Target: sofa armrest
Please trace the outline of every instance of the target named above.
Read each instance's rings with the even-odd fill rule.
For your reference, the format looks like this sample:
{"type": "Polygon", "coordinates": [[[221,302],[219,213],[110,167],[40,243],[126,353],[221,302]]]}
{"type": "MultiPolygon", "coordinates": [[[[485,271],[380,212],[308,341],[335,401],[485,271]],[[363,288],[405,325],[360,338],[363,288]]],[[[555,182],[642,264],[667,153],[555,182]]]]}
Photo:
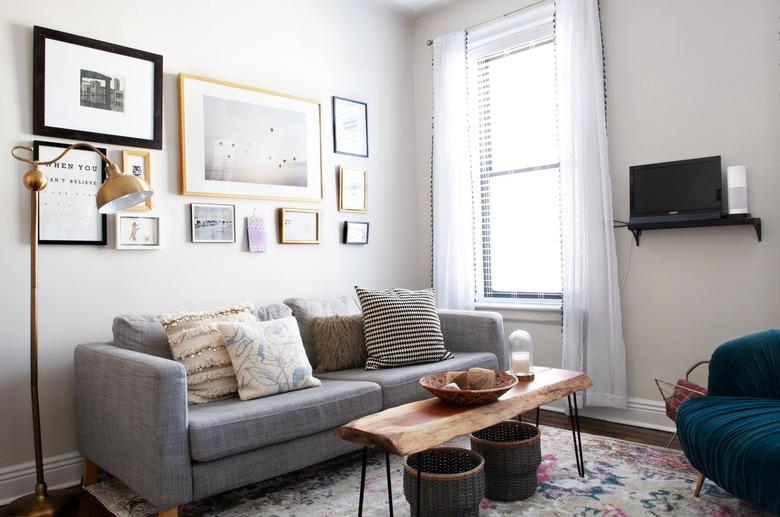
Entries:
{"type": "Polygon", "coordinates": [[[76,347],[74,354],[76,389],[77,437],[80,454],[119,479],[158,508],[167,509],[192,501],[192,478],[188,439],[186,371],[182,365],[174,361],[120,348],[110,344],[85,344],[76,347]]]}
{"type": "Polygon", "coordinates": [[[454,352],[491,352],[497,356],[499,368],[505,370],[509,368],[509,360],[508,345],[504,337],[503,319],[499,313],[483,311],[440,310],[439,315],[446,348],[454,352]]]}

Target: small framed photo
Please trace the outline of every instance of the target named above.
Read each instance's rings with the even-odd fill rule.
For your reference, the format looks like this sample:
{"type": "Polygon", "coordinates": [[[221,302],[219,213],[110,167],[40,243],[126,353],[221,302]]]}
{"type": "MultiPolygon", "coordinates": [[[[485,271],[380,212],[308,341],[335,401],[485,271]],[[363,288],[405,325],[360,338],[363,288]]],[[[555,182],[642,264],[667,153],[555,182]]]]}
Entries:
{"type": "Polygon", "coordinates": [[[335,96],[332,98],[334,153],[363,157],[369,157],[368,146],[367,103],[335,96]]]}
{"type": "Polygon", "coordinates": [[[319,210],[311,209],[287,208],[279,208],[280,242],[283,244],[319,244],[320,234],[320,214],[319,210]]]}
{"type": "Polygon", "coordinates": [[[343,231],[343,244],[360,245],[364,245],[368,244],[369,232],[369,222],[363,222],[345,221],[343,231]]]}
{"type": "Polygon", "coordinates": [[[367,212],[367,170],[362,168],[340,166],[339,171],[339,210],[345,212],[354,212],[363,213],[367,212]]]}
{"type": "MultiPolygon", "coordinates": [[[[97,153],[88,149],[74,149],[55,164],[40,167],[48,178],[48,186],[40,192],[39,214],[39,244],[72,244],[103,245],[107,244],[106,215],[99,213],[96,204],[96,195],[106,177],[106,165],[97,153]]],[[[66,148],[67,144],[51,142],[33,141],[33,160],[48,161],[54,159],[66,148]]],[[[106,153],[105,148],[98,148],[102,153],[106,153]]]]}
{"type": "MultiPolygon", "coordinates": [[[[150,151],[142,151],[123,149],[122,154],[123,166],[122,170],[127,173],[131,174],[144,180],[151,185],[150,155],[150,151]]],[[[152,201],[150,196],[145,203],[126,209],[130,211],[147,211],[152,209],[152,201]]]]}
{"type": "Polygon", "coordinates": [[[232,243],[236,241],[235,228],[235,205],[223,204],[211,204],[191,203],[191,241],[194,243],[232,243]]]}
{"type": "Polygon", "coordinates": [[[121,214],[116,214],[115,219],[115,248],[118,250],[133,250],[156,249],[160,249],[160,218],[156,216],[145,215],[141,216],[121,214]]]}
{"type": "Polygon", "coordinates": [[[33,33],[33,129],[34,134],[84,141],[100,142],[135,147],[162,149],[162,93],[163,59],[160,55],[42,27],[34,26],[33,33]]]}

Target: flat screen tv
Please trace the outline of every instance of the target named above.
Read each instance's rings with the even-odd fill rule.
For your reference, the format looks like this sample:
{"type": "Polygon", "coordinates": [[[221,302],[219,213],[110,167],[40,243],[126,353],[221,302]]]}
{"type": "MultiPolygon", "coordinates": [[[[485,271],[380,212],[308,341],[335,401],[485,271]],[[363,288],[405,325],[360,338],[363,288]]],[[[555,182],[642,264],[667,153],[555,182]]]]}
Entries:
{"type": "Polygon", "coordinates": [[[722,211],[722,189],[721,156],[710,157],[634,166],[630,166],[630,223],[644,223],[712,219],[720,219],[722,211]]]}

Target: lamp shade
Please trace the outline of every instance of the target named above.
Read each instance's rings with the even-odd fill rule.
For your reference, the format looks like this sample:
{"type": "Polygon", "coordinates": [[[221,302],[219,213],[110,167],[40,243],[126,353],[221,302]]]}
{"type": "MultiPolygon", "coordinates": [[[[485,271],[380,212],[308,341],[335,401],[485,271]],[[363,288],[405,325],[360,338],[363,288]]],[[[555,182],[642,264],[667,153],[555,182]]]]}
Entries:
{"type": "Polygon", "coordinates": [[[114,213],[142,203],[153,195],[153,191],[148,183],[142,179],[133,175],[120,172],[116,166],[112,164],[108,168],[108,177],[99,189],[97,193],[97,204],[99,213],[114,213]]]}

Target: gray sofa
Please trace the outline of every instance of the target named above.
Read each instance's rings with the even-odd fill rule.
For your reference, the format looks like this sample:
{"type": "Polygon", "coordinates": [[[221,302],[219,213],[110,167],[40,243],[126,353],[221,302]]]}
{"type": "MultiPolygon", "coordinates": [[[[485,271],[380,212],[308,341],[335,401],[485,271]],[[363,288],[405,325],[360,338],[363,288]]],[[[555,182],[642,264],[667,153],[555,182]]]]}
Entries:
{"type": "MultiPolygon", "coordinates": [[[[114,342],[77,345],[75,352],[75,368],[78,448],[85,459],[113,475],[168,515],[175,515],[177,506],[208,496],[290,472],[353,451],[358,447],[331,435],[335,429],[349,421],[391,407],[431,396],[416,384],[424,374],[474,367],[509,368],[501,315],[487,312],[439,311],[446,346],[455,356],[453,360],[377,371],[357,369],[319,374],[321,386],[248,401],[234,398],[188,407],[185,367],[172,360],[165,333],[156,317],[143,315],[118,316],[113,323],[114,342]]],[[[296,298],[255,310],[259,320],[296,316],[308,356],[314,365],[310,320],[318,316],[360,313],[358,301],[347,297],[327,300],[296,298]]]]}

